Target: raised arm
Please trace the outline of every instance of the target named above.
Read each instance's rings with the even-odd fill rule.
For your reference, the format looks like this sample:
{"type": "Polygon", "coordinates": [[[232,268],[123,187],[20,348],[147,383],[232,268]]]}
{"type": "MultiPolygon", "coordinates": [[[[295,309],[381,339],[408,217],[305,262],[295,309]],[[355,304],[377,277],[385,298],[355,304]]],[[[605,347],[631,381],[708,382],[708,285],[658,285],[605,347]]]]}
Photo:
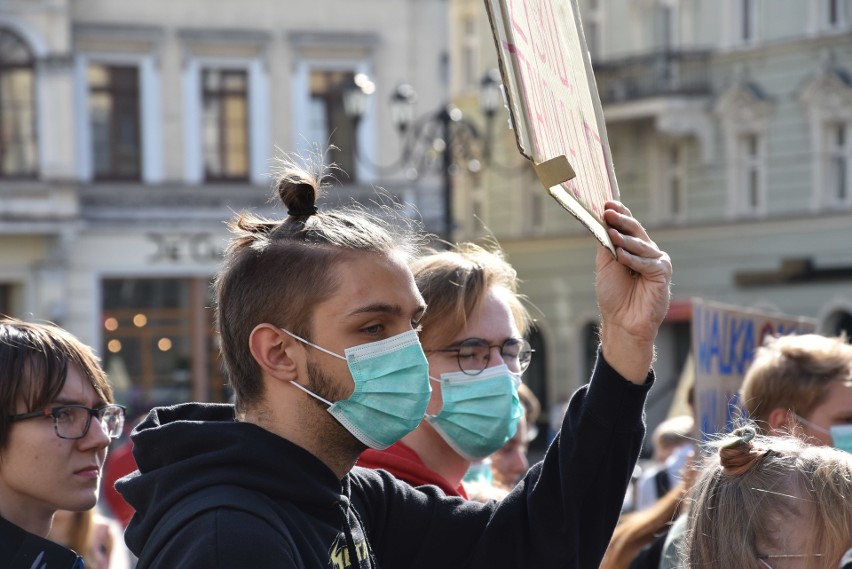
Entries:
{"type": "Polygon", "coordinates": [[[658,329],[668,309],[672,268],[670,257],[658,248],[638,221],[632,215],[629,209],[619,202],[607,202],[604,217],[610,227],[608,231],[617,253],[617,260],[603,247],[599,247],[596,262],[596,289],[601,317],[601,349],[604,359],[624,378],[639,385],[645,381],[654,358],[654,343],[658,329]]]}

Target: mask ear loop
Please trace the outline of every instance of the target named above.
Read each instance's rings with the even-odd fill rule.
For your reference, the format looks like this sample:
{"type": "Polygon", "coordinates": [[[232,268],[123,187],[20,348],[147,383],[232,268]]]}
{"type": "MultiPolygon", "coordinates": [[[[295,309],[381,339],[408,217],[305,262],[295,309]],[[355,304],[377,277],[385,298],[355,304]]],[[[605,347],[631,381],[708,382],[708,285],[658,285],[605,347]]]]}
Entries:
{"type": "MultiPolygon", "coordinates": [[[[342,360],[346,361],[346,358],[310,342],[303,338],[283,328],[279,329],[297,340],[303,343],[342,360]]],[[[330,407],[334,404],[309,390],[295,381],[291,380],[289,383],[303,391],[312,397],[322,402],[330,407]]]]}
{"type": "Polygon", "coordinates": [[[286,333],[295,339],[303,343],[321,351],[342,360],[347,361],[347,358],[310,342],[303,338],[281,327],[280,330],[286,333]]]}
{"type": "Polygon", "coordinates": [[[334,404],[312,392],[306,388],[296,382],[291,380],[290,383],[291,384],[309,395],[331,407],[334,404]]]}
{"type": "Polygon", "coordinates": [[[832,435],[831,434],[830,430],[826,429],[799,415],[795,413],[793,413],[794,418],[799,422],[805,425],[810,428],[821,432],[828,435],[832,435]]]}

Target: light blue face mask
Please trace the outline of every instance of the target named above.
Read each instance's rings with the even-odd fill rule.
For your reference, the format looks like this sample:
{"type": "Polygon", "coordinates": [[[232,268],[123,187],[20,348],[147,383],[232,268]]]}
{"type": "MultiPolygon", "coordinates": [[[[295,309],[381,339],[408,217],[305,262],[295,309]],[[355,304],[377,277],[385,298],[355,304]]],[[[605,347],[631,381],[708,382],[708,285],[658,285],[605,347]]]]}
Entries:
{"type": "Polygon", "coordinates": [[[814,423],[794,413],[797,420],[811,428],[829,435],[832,439],[832,446],[837,449],[842,450],[848,453],[852,453],[852,424],[847,424],[833,425],[828,429],[814,423]]]}
{"type": "Polygon", "coordinates": [[[310,342],[282,328],[282,330],[296,339],[323,352],[346,361],[355,385],[354,391],[348,399],[332,403],[317,395],[294,381],[289,382],[329,406],[328,412],[362,443],[373,449],[383,450],[395,443],[416,428],[424,416],[430,398],[431,390],[428,378],[428,362],[420,344],[417,332],[413,330],[379,341],[347,348],[344,357],[310,342]]]}
{"type": "Polygon", "coordinates": [[[440,384],[443,403],[442,409],[438,415],[426,415],[426,420],[454,451],[468,460],[475,461],[489,456],[513,437],[522,414],[522,408],[518,395],[519,377],[512,373],[504,363],[487,369],[473,377],[460,371],[442,374],[440,380],[429,377],[440,384]]]}

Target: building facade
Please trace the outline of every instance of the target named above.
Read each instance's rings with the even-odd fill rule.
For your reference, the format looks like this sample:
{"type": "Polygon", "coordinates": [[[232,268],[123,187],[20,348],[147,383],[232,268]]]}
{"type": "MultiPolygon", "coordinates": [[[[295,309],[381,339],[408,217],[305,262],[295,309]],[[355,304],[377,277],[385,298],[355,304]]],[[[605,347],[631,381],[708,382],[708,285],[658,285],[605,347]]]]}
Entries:
{"type": "Polygon", "coordinates": [[[384,101],[399,82],[414,85],[423,105],[437,105],[447,97],[447,9],[444,0],[319,0],[310,4],[257,0],[238,2],[201,0],[118,2],[107,0],[5,0],[0,3],[0,313],[22,318],[58,322],[98,350],[123,402],[141,407],[160,402],[227,399],[228,393],[220,370],[210,288],[229,234],[225,223],[238,210],[253,209],[267,215],[283,215],[269,204],[271,173],[277,152],[318,152],[342,167],[329,202],[376,199],[376,187],[418,208],[428,226],[441,220],[440,184],[426,176],[413,179],[400,169],[378,167],[394,163],[400,147],[384,101]],[[344,94],[358,74],[371,80],[377,94],[357,125],[344,112],[344,94]]]}
{"type": "MultiPolygon", "coordinates": [[[[604,111],[621,198],[648,229],[653,239],[673,257],[673,305],[659,335],[657,370],[660,382],[650,397],[649,418],[652,424],[666,415],[689,349],[691,298],[702,297],[732,304],[816,318],[820,333],[852,332],[852,211],[852,1],[843,0],[579,0],[582,18],[604,111]]],[[[482,223],[459,219],[460,239],[496,235],[524,282],[521,289],[540,312],[539,331],[545,368],[537,392],[550,404],[585,381],[594,355],[597,319],[593,283],[595,243],[591,235],[561,209],[523,167],[514,179],[494,168],[457,184],[456,203],[476,204],[482,223]]],[[[451,56],[477,62],[476,74],[497,64],[487,20],[474,0],[454,0],[454,18],[471,18],[451,34],[451,56]]],[[[516,164],[514,138],[507,130],[496,140],[495,160],[516,164]]],[[[467,78],[453,75],[452,89],[462,103],[468,99],[467,78]]]]}

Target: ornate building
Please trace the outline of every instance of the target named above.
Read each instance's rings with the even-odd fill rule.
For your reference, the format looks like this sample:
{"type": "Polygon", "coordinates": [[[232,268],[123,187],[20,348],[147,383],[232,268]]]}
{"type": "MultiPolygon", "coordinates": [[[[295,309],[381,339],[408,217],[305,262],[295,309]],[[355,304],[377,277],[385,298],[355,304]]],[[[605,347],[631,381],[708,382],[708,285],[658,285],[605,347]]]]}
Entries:
{"type": "Polygon", "coordinates": [[[220,400],[227,396],[217,357],[209,286],[228,236],[224,222],[245,207],[269,210],[270,174],[277,147],[284,151],[329,150],[327,155],[346,171],[332,200],[375,199],[375,185],[417,206],[428,224],[440,219],[439,187],[427,178],[412,182],[400,171],[388,173],[368,164],[392,164],[398,153],[396,136],[387,109],[373,103],[357,126],[344,114],[343,95],[358,73],[370,76],[382,100],[402,81],[414,85],[425,105],[445,100],[447,4],[441,0],[319,0],[308,5],[267,0],[199,0],[128,2],[105,0],[5,0],[0,3],[0,313],[58,322],[98,349],[123,402],[140,405],[189,399],[220,400]]]}

